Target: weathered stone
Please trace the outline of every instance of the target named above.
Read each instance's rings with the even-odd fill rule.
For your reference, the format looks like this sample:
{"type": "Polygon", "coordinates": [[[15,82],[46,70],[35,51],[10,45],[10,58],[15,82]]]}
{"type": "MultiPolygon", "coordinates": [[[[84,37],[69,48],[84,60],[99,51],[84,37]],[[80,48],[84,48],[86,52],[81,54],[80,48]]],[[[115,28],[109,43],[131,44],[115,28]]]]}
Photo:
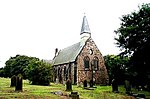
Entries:
{"type": "Polygon", "coordinates": [[[72,91],[72,85],[71,80],[68,79],[66,83],[66,91],[72,91]]]}
{"type": "Polygon", "coordinates": [[[63,92],[61,91],[56,91],[54,94],[62,96],[63,94],[63,92]]]}
{"type": "Polygon", "coordinates": [[[131,93],[131,86],[129,81],[127,80],[125,80],[125,85],[126,93],[129,94],[131,93]]]}
{"type": "Polygon", "coordinates": [[[15,87],[16,85],[16,76],[14,74],[11,78],[11,83],[10,87],[15,87]]]}
{"type": "Polygon", "coordinates": [[[116,79],[113,79],[112,82],[112,91],[114,92],[118,92],[118,85],[116,79]]]}
{"type": "Polygon", "coordinates": [[[71,94],[69,94],[69,97],[72,99],[79,99],[79,97],[78,92],[71,92],[71,94]]]}
{"type": "Polygon", "coordinates": [[[56,84],[60,83],[59,82],[59,79],[57,77],[56,79],[56,84]]]}
{"type": "Polygon", "coordinates": [[[22,86],[23,80],[23,78],[21,74],[18,74],[16,78],[16,82],[15,91],[22,91],[23,90],[22,86]]]}
{"type": "Polygon", "coordinates": [[[88,39],[90,40],[87,40],[86,44],[83,49],[79,55],[77,59],[78,73],[78,82],[76,83],[84,82],[85,78],[87,80],[93,79],[95,80],[95,84],[106,85],[107,83],[108,76],[106,68],[104,62],[104,60],[101,54],[96,45],[92,39],[88,39]],[[94,68],[95,73],[93,75],[92,72],[92,67],[91,63],[92,65],[91,61],[95,58],[93,57],[97,57],[98,59],[98,68],[94,68]],[[89,68],[85,69],[84,65],[84,61],[83,60],[85,56],[87,56],[91,59],[90,60],[89,68]],[[93,49],[93,54],[89,55],[89,51],[90,51],[89,47],[92,47],[93,49]]]}
{"type": "Polygon", "coordinates": [[[87,80],[84,80],[83,87],[86,88],[87,86],[87,80]]]}
{"type": "Polygon", "coordinates": [[[90,87],[93,87],[93,80],[90,80],[90,87]]]}

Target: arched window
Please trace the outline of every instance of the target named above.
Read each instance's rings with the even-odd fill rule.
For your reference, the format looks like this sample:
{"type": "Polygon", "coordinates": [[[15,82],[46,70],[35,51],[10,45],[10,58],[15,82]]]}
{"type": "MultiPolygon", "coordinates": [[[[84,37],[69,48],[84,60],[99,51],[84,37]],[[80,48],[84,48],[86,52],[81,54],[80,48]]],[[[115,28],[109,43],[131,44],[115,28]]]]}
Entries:
{"type": "Polygon", "coordinates": [[[85,58],[84,56],[84,66],[85,68],[89,68],[89,63],[90,59],[87,55],[85,58]]]}
{"type": "Polygon", "coordinates": [[[98,70],[99,65],[99,61],[97,57],[94,57],[93,62],[94,62],[93,66],[94,64],[94,69],[97,70],[98,70]]]}

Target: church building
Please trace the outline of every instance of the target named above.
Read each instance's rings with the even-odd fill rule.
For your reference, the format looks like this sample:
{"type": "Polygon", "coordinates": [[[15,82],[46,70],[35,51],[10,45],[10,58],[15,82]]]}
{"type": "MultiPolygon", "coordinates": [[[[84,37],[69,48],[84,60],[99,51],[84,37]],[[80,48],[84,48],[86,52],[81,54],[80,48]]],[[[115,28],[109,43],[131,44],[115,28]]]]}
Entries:
{"type": "Polygon", "coordinates": [[[54,82],[59,83],[65,84],[65,83],[69,78],[72,82],[72,84],[82,85],[86,82],[90,84],[91,83],[99,85],[106,85],[108,80],[108,76],[107,71],[105,66],[103,57],[100,51],[97,47],[95,43],[91,37],[91,33],[90,30],[86,16],[84,16],[83,19],[80,35],[81,37],[79,42],[70,46],[59,51],[58,50],[57,48],[55,51],[55,56],[53,60],[53,73],[54,71],[53,80],[54,82]]]}

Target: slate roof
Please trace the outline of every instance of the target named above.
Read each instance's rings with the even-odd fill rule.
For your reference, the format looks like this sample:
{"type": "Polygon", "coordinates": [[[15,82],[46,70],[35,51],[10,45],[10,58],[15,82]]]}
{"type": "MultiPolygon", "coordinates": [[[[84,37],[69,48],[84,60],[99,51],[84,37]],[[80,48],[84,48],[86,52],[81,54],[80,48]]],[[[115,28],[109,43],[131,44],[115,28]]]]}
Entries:
{"type": "Polygon", "coordinates": [[[54,61],[53,65],[57,65],[71,62],[74,62],[80,52],[84,46],[85,45],[85,41],[84,43],[79,42],[77,43],[72,45],[66,48],[62,49],[54,59],[54,61]]]}

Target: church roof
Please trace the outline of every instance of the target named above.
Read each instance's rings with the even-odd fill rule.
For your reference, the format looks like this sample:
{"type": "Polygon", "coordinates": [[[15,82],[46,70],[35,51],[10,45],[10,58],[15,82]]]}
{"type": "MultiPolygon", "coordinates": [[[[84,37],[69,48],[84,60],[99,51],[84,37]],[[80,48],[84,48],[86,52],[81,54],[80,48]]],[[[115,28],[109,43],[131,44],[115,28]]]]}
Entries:
{"type": "MultiPolygon", "coordinates": [[[[74,62],[81,51],[85,44],[85,43],[89,37],[87,38],[82,39],[80,42],[79,42],[75,44],[73,44],[73,45],[66,48],[62,49],[54,59],[53,61],[53,65],[57,65],[71,62],[74,62]]],[[[90,30],[86,16],[84,16],[83,19],[81,30],[80,35],[84,33],[91,34],[90,30]]]]}
{"type": "Polygon", "coordinates": [[[78,42],[78,43],[72,45],[66,48],[62,49],[54,59],[54,63],[52,64],[57,65],[66,63],[73,62],[75,61],[78,55],[82,49],[85,44],[85,43],[78,42]]]}
{"type": "Polygon", "coordinates": [[[91,34],[89,33],[91,33],[90,30],[86,16],[84,16],[83,19],[81,30],[80,34],[87,33],[91,34]]]}

